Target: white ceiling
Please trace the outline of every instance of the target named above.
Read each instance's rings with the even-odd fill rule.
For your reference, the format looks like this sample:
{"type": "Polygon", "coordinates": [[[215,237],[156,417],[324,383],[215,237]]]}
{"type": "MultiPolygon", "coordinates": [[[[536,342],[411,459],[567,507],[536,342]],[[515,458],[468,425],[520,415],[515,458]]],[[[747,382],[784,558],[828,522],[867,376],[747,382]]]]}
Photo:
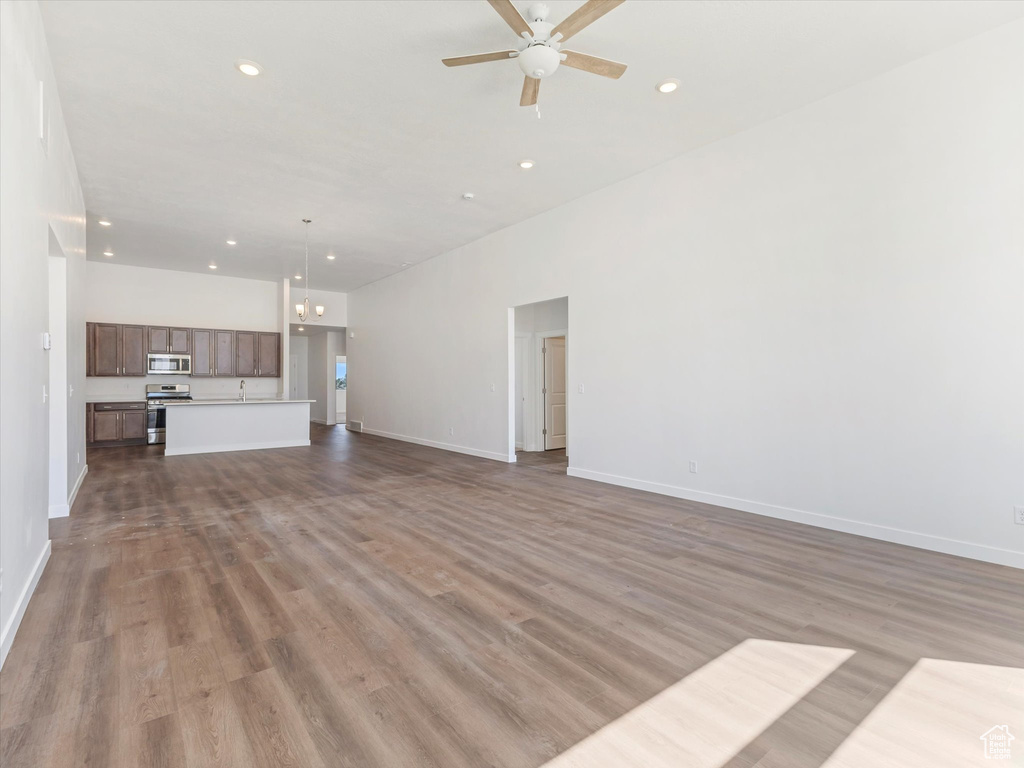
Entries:
{"type": "MultiPolygon", "coordinates": [[[[541,115],[517,105],[523,77],[513,60],[447,69],[440,58],[513,47],[515,35],[484,0],[353,2],[118,1],[44,0],[42,7],[63,106],[90,214],[87,257],[100,261],[108,248],[121,263],[208,273],[211,260],[220,274],[276,280],[302,271],[302,217],[311,218],[311,285],[319,289],[350,290],[612,183],[698,146],[735,133],[1024,14],[1022,2],[678,2],[630,0],[573,38],[570,48],[628,63],[629,69],[618,82],[564,67],[541,85],[541,115]],[[248,79],[233,68],[237,58],[260,62],[265,74],[248,79]],[[655,83],[672,76],[683,84],[671,97],[655,93],[655,83]],[[530,172],[517,167],[527,157],[537,162],[530,172]],[[95,225],[101,215],[114,221],[109,229],[95,225]]],[[[560,21],[581,3],[551,0],[551,21],[560,21]]]]}

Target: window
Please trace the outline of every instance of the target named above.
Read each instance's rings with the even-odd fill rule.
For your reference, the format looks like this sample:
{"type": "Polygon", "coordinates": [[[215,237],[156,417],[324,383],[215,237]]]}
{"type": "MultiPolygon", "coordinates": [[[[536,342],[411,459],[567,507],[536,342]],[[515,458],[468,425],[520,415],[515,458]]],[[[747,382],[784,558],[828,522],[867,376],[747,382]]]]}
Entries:
{"type": "Polygon", "coordinates": [[[336,390],[347,390],[347,362],[336,362],[336,390]]]}

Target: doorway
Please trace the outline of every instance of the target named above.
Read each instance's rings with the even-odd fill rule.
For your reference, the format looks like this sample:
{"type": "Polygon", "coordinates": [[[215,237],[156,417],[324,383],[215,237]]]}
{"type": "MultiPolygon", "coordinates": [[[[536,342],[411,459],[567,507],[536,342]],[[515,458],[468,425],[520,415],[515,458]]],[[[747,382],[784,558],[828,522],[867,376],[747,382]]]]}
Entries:
{"type": "Polygon", "coordinates": [[[510,310],[509,366],[509,461],[520,461],[529,466],[556,464],[563,472],[567,464],[565,453],[569,441],[568,362],[568,297],[516,306],[510,310]]]}

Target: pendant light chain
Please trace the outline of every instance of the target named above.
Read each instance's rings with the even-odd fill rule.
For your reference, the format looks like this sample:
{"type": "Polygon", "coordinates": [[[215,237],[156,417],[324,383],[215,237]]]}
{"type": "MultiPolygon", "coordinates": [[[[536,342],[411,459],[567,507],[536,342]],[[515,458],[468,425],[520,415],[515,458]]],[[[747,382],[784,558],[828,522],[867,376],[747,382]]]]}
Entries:
{"type": "MultiPolygon", "coordinates": [[[[309,291],[309,266],[308,261],[309,257],[308,240],[308,226],[312,221],[308,219],[302,219],[305,226],[305,295],[303,304],[295,304],[296,311],[300,322],[305,322],[310,318],[309,291]]],[[[316,315],[315,320],[319,320],[323,315],[325,310],[324,306],[318,305],[315,307],[316,315]]]]}

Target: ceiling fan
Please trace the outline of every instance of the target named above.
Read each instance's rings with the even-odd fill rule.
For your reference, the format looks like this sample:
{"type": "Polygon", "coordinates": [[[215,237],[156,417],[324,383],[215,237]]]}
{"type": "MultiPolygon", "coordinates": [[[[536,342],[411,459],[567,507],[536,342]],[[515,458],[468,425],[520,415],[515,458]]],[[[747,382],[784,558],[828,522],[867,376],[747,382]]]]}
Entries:
{"type": "Polygon", "coordinates": [[[625,0],[589,0],[556,26],[546,21],[549,11],[548,6],[542,3],[532,4],[527,11],[528,23],[509,0],[487,0],[502,18],[521,38],[515,49],[443,59],[443,63],[449,67],[516,58],[525,77],[520,106],[532,106],[537,103],[540,81],[554,73],[560,64],[615,79],[619,78],[627,68],[625,64],[573,51],[561,51],[561,44],[622,3],[625,0]]]}

